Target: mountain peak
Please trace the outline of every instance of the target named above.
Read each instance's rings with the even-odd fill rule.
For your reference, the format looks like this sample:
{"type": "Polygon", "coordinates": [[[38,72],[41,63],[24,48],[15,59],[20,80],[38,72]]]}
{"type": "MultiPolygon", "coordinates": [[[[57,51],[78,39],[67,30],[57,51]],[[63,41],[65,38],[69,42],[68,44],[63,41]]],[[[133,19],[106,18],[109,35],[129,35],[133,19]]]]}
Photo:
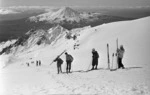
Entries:
{"type": "Polygon", "coordinates": [[[79,13],[73,9],[69,7],[63,7],[59,9],[59,11],[68,12],[72,12],[79,13]]]}
{"type": "Polygon", "coordinates": [[[64,10],[74,10],[69,7],[63,7],[59,9],[64,10]]]}
{"type": "Polygon", "coordinates": [[[59,18],[76,18],[80,16],[80,14],[76,11],[68,7],[62,7],[64,8],[60,8],[56,13],[59,18]]]}

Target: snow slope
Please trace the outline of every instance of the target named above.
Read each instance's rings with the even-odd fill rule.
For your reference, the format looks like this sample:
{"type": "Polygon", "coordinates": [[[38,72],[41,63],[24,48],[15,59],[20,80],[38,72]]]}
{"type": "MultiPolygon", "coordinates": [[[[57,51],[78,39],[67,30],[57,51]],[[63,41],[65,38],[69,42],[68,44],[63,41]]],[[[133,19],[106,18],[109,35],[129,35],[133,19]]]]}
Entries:
{"type": "Polygon", "coordinates": [[[5,42],[1,42],[0,45],[1,49],[0,47],[0,51],[2,51],[2,49],[8,46],[10,46],[10,45],[15,43],[16,42],[15,38],[14,40],[9,40],[5,42]]]}
{"type": "MultiPolygon", "coordinates": [[[[150,17],[140,19],[131,21],[113,22],[115,23],[105,24],[90,28],[86,28],[75,33],[78,33],[77,40],[68,40],[64,39],[58,40],[58,42],[52,46],[48,46],[44,48],[28,53],[24,53],[19,55],[14,55],[10,58],[14,60],[9,66],[5,68],[0,70],[0,81],[1,87],[0,91],[1,95],[38,95],[61,94],[89,94],[112,95],[150,95],[150,81],[149,83],[150,78],[149,73],[150,75],[150,58],[149,60],[150,52],[148,49],[150,48],[149,42],[150,44],[150,33],[149,31],[150,17]],[[119,45],[123,44],[125,49],[125,53],[123,63],[127,69],[123,69],[125,70],[120,69],[116,71],[109,71],[107,68],[107,57],[106,46],[108,42],[110,46],[110,60],[112,60],[111,56],[116,50],[116,41],[117,37],[119,40],[119,45]],[[72,74],[65,74],[65,73],[58,75],[56,68],[56,63],[49,65],[56,56],[61,53],[65,48],[74,58],[72,65],[72,74]],[[98,52],[100,56],[99,61],[99,67],[98,65],[99,70],[91,71],[86,71],[90,63],[91,65],[91,55],[92,57],[91,51],[94,47],[98,52]],[[26,66],[26,62],[36,61],[40,59],[42,63],[42,67],[36,67],[34,63],[29,67],[26,66]],[[73,46],[75,43],[79,43],[78,49],[73,50],[73,46]]],[[[63,72],[65,72],[66,63],[64,62],[62,66],[63,72]]],[[[65,56],[63,54],[61,58],[65,60],[65,56]]],[[[3,55],[1,58],[5,56],[3,55]]]]}

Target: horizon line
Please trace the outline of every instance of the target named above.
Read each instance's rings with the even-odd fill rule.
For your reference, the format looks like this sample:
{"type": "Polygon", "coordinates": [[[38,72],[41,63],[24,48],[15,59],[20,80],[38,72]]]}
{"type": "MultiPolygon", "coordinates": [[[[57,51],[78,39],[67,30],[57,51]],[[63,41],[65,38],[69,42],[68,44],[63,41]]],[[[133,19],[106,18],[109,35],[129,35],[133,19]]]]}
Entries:
{"type": "Polygon", "coordinates": [[[58,8],[65,7],[78,8],[124,8],[128,9],[137,8],[150,8],[150,6],[149,5],[145,6],[47,6],[39,5],[41,6],[36,6],[32,5],[34,6],[26,5],[28,6],[14,6],[0,7],[1,8],[58,8]]]}

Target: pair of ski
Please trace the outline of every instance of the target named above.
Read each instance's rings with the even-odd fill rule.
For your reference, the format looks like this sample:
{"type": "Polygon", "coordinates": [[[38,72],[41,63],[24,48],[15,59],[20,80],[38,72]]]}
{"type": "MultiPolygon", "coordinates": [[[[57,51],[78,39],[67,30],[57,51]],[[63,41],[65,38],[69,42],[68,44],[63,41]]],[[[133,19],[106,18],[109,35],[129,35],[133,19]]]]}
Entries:
{"type": "Polygon", "coordinates": [[[61,56],[62,54],[66,52],[66,48],[62,53],[57,56],[50,64],[51,66],[56,58],[61,56]]]}
{"type": "Polygon", "coordinates": [[[109,44],[107,44],[107,54],[108,64],[108,68],[110,71],[114,71],[118,69],[118,51],[117,53],[118,47],[118,40],[117,38],[116,43],[117,47],[116,52],[112,54],[112,63],[110,64],[110,60],[109,51],[109,44]],[[116,62],[115,61],[115,65],[114,62],[114,58],[116,62]],[[115,68],[114,69],[114,64],[115,66],[116,64],[115,68]],[[110,65],[112,66],[110,68],[110,65]]]}

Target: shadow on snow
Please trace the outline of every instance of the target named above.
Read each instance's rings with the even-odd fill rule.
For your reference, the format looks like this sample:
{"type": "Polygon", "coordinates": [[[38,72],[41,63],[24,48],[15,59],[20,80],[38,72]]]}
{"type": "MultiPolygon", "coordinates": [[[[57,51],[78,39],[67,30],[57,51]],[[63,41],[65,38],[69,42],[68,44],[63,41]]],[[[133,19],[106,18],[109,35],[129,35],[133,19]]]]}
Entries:
{"type": "MultiPolygon", "coordinates": [[[[86,73],[91,71],[100,70],[105,70],[116,71],[121,69],[114,69],[102,68],[97,68],[99,69],[91,70],[85,70],[87,71],[83,70],[73,71],[70,73],[78,72],[82,73],[86,73]]],[[[141,69],[143,67],[127,67],[123,69],[120,70],[128,70],[137,69],[141,69]]]]}

